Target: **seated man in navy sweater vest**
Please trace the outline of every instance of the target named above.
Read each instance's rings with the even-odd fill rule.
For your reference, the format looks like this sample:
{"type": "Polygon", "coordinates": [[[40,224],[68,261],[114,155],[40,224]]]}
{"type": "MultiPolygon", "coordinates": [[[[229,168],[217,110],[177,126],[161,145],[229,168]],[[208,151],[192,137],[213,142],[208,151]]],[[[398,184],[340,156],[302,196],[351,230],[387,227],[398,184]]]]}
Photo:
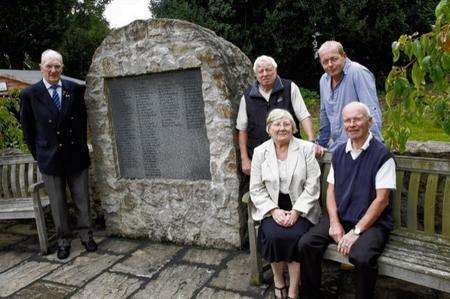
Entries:
{"type": "Polygon", "coordinates": [[[327,180],[328,184],[326,205],[329,216],[322,216],[318,224],[307,232],[298,243],[302,258],[302,280],[301,291],[306,298],[320,298],[321,274],[321,265],[322,257],[329,243],[335,241],[338,245],[338,251],[348,256],[350,262],[356,267],[356,298],[373,298],[375,284],[377,276],[377,260],[383,250],[389,234],[393,227],[393,221],[391,213],[390,190],[396,188],[396,182],[395,163],[392,156],[382,143],[373,137],[370,131],[372,120],[369,109],[365,104],[358,102],[352,102],[345,106],[342,113],[344,125],[348,138],[347,143],[340,144],[332,155],[332,165],[327,180]]]}

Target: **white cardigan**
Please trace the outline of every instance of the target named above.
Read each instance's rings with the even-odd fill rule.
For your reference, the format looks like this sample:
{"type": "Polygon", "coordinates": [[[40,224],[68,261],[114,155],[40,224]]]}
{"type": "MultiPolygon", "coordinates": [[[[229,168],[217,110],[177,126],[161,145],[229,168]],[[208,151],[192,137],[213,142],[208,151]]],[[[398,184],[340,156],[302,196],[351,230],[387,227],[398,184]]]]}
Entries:
{"type": "MultiPolygon", "coordinates": [[[[289,193],[292,203],[293,209],[299,211],[301,216],[306,218],[315,225],[318,221],[321,211],[318,199],[320,194],[320,167],[315,157],[314,144],[310,142],[305,141],[292,137],[288,148],[287,161],[287,172],[290,178],[289,193]]],[[[251,166],[250,187],[250,195],[252,203],[252,216],[255,221],[259,221],[265,217],[269,216],[268,212],[273,209],[278,207],[279,187],[280,182],[278,166],[274,142],[270,139],[259,146],[255,148],[251,166]]]]}

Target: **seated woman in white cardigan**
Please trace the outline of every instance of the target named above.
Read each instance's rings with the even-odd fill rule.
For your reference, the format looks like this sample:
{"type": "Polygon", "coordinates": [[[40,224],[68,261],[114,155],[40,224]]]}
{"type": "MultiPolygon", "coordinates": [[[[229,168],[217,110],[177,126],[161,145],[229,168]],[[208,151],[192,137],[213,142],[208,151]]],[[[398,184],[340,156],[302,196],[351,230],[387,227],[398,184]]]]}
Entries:
{"type": "Polygon", "coordinates": [[[290,298],[297,298],[300,273],[300,257],[297,248],[298,241],[305,232],[317,222],[321,212],[318,199],[320,190],[320,167],[315,158],[314,145],[313,143],[298,139],[292,136],[297,130],[296,125],[290,113],[282,109],[274,109],[269,113],[266,123],[266,130],[272,138],[255,148],[251,166],[250,187],[250,196],[253,204],[252,211],[253,220],[261,221],[258,237],[261,247],[262,257],[271,263],[271,267],[274,275],[275,293],[275,298],[286,298],[287,293],[290,298]],[[289,288],[288,293],[283,275],[283,269],[287,262],[289,277],[289,288]]]}

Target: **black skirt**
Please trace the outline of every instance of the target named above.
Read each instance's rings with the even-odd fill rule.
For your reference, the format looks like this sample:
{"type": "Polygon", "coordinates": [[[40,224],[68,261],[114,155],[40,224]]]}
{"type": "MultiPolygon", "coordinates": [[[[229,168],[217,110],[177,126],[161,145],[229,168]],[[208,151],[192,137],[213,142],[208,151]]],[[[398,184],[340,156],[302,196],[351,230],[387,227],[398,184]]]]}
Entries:
{"type": "MultiPolygon", "coordinates": [[[[309,220],[303,217],[299,217],[299,220],[292,226],[287,228],[278,225],[272,217],[267,217],[262,220],[259,228],[258,239],[260,243],[262,257],[269,262],[293,262],[291,261],[300,262],[300,256],[297,248],[297,244],[302,235],[308,231],[313,225],[309,220]]],[[[292,208],[292,204],[288,194],[279,193],[278,207],[289,212],[292,208]]]]}

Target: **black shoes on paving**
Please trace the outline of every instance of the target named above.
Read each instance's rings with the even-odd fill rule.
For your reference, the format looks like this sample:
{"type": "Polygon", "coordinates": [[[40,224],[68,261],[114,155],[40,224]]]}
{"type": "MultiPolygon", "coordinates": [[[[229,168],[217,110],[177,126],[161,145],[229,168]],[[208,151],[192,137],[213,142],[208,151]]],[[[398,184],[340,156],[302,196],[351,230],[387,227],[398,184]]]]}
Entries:
{"type": "Polygon", "coordinates": [[[71,246],[69,245],[58,245],[57,250],[57,255],[58,259],[63,260],[61,259],[66,259],[70,254],[70,250],[71,246]]]}
{"type": "Polygon", "coordinates": [[[81,242],[84,246],[87,252],[95,252],[97,249],[97,245],[93,238],[92,234],[89,234],[89,237],[87,241],[81,241],[81,242]]]}
{"type": "MultiPolygon", "coordinates": [[[[87,252],[95,252],[97,249],[97,244],[94,239],[92,234],[91,231],[88,235],[88,239],[85,241],[81,241],[82,244],[85,248],[87,252]]],[[[57,250],[57,255],[58,259],[62,260],[67,258],[70,254],[70,248],[71,250],[70,241],[69,244],[65,245],[59,245],[58,243],[57,250]]]]}

